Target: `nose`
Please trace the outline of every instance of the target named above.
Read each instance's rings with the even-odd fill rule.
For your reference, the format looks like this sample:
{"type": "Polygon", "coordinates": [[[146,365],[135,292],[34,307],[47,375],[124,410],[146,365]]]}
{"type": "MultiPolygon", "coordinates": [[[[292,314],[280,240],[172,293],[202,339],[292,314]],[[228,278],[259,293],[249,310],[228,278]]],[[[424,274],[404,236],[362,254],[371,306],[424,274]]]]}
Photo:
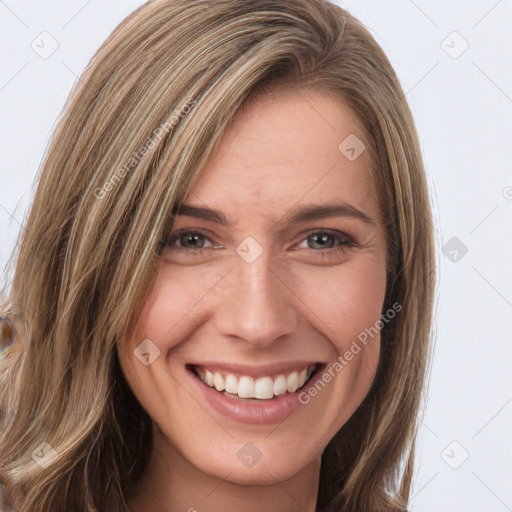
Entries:
{"type": "Polygon", "coordinates": [[[281,337],[294,333],[297,329],[299,314],[296,305],[297,298],[294,294],[290,284],[281,276],[277,266],[271,264],[271,257],[264,252],[253,263],[248,263],[241,258],[236,261],[235,266],[229,273],[227,282],[223,290],[221,301],[217,304],[216,317],[216,324],[220,334],[224,336],[235,337],[242,340],[256,348],[265,348],[281,337]]]}

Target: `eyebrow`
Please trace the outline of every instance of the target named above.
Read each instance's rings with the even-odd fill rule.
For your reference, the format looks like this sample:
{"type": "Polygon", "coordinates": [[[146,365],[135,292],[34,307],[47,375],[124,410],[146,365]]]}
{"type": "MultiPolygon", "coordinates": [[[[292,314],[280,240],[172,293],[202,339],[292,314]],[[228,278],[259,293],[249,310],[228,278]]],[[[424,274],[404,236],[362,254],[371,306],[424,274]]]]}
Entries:
{"type": "MultiPolygon", "coordinates": [[[[285,222],[289,224],[295,224],[312,220],[317,220],[329,217],[335,217],[339,216],[352,218],[360,220],[368,224],[375,225],[374,220],[366,213],[354,206],[347,203],[328,203],[316,205],[315,204],[293,208],[289,214],[285,216],[285,222]]],[[[172,212],[172,216],[185,215],[208,220],[225,226],[229,226],[229,221],[225,214],[219,211],[205,207],[201,207],[183,204],[180,208],[175,207],[172,212]]]]}

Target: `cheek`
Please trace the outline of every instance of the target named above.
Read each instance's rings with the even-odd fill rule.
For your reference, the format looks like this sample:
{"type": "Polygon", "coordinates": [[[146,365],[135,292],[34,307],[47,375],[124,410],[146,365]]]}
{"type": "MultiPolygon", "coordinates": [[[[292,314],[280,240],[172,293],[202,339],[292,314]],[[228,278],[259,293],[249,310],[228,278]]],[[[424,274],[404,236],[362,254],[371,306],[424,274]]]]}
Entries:
{"type": "Polygon", "coordinates": [[[165,263],[161,263],[152,289],[139,314],[135,332],[131,342],[136,344],[136,338],[140,342],[144,338],[150,338],[158,344],[165,344],[166,350],[170,349],[184,337],[184,329],[198,310],[203,308],[203,303],[208,302],[208,296],[221,281],[223,277],[222,269],[207,265],[201,265],[182,268],[165,263]]]}
{"type": "Polygon", "coordinates": [[[330,400],[325,412],[331,419],[331,434],[335,432],[350,416],[364,398],[371,385],[378,365],[380,354],[380,329],[376,328],[381,317],[386,287],[386,275],[385,260],[376,255],[368,254],[361,258],[335,267],[321,267],[315,271],[314,275],[310,273],[301,280],[301,298],[313,311],[312,319],[316,317],[314,328],[322,332],[329,340],[336,352],[331,363],[323,374],[336,399],[330,400]]]}
{"type": "Polygon", "coordinates": [[[347,342],[358,337],[361,332],[372,326],[379,320],[382,310],[386,287],[386,271],[384,262],[376,258],[368,258],[329,268],[324,268],[301,279],[301,292],[304,302],[310,306],[320,321],[324,324],[323,331],[333,342],[339,350],[345,350],[347,342]]]}
{"type": "MultiPolygon", "coordinates": [[[[168,262],[160,262],[153,286],[138,314],[134,329],[129,338],[122,341],[119,346],[119,358],[122,370],[133,392],[142,403],[149,408],[155,399],[154,388],[158,388],[156,372],[165,366],[165,354],[185,340],[190,333],[192,320],[208,301],[207,296],[222,281],[225,270],[207,265],[188,267],[171,266],[168,262]],[[149,339],[161,352],[149,366],[145,366],[134,353],[140,353],[139,347],[143,341],[149,339]]],[[[150,357],[154,358],[159,353],[155,350],[150,357]]]]}
{"type": "Polygon", "coordinates": [[[321,331],[334,347],[336,353],[320,377],[322,382],[305,389],[301,397],[302,403],[310,403],[315,416],[322,414],[327,434],[325,439],[332,437],[351,416],[363,400],[370,388],[379,362],[381,337],[379,329],[386,288],[386,273],[385,262],[379,258],[369,256],[368,258],[329,268],[322,268],[301,278],[301,299],[314,312],[310,316],[316,330],[321,331]],[[329,399],[316,399],[320,395],[325,396],[323,389],[328,389],[329,399]]]}

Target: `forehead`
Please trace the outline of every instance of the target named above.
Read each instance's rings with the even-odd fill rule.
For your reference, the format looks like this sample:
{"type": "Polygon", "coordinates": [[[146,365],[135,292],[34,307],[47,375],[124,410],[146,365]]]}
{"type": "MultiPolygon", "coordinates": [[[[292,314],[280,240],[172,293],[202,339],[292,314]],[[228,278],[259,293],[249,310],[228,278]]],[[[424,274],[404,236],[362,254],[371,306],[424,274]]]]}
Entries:
{"type": "Polygon", "coordinates": [[[330,94],[316,91],[278,90],[251,99],[234,118],[215,152],[202,170],[185,203],[219,208],[228,213],[253,212],[268,217],[270,209],[284,211],[297,204],[342,201],[359,206],[377,214],[377,199],[370,166],[370,156],[362,127],[355,113],[342,101],[330,94]],[[349,157],[354,153],[346,153],[347,145],[355,147],[359,156],[354,159],[349,157]]]}

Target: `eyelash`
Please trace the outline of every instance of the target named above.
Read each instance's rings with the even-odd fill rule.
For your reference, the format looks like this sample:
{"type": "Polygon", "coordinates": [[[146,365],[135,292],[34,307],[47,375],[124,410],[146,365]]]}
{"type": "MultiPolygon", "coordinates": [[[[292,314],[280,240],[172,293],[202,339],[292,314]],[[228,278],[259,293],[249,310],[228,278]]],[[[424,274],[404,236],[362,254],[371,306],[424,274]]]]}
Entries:
{"type": "MultiPolygon", "coordinates": [[[[335,256],[335,255],[343,252],[348,248],[360,247],[351,237],[339,231],[327,229],[319,229],[308,232],[301,242],[315,235],[319,236],[326,235],[332,238],[338,239],[339,243],[328,249],[310,249],[321,257],[335,256]]],[[[211,242],[208,236],[200,231],[187,229],[183,229],[171,234],[167,240],[163,240],[160,244],[161,248],[169,247],[173,247],[176,241],[180,239],[182,235],[199,235],[211,242]]],[[[195,249],[177,247],[189,254],[201,256],[204,252],[212,247],[195,249]]]]}

